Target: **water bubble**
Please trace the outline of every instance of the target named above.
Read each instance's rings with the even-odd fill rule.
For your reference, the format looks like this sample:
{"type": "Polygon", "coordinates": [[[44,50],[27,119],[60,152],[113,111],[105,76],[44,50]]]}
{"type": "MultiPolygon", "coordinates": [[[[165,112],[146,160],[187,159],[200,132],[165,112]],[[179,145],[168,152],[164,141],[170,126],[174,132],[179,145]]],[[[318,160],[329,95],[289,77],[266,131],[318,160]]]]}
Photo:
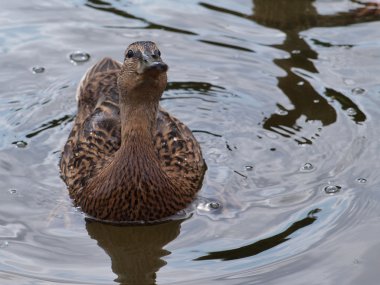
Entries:
{"type": "Polygon", "coordinates": [[[28,144],[24,141],[16,141],[11,143],[16,145],[16,147],[21,148],[25,148],[27,145],[28,144]]]}
{"type": "Polygon", "coordinates": [[[7,191],[11,194],[16,194],[17,192],[17,190],[15,189],[10,189],[7,191]]]}
{"type": "Polygon", "coordinates": [[[211,210],[219,209],[220,207],[220,203],[214,201],[212,202],[211,202],[207,204],[208,208],[213,209],[211,210]]]}
{"type": "Polygon", "coordinates": [[[72,63],[76,63],[75,64],[87,62],[90,58],[90,55],[88,53],[81,51],[75,51],[69,55],[69,57],[72,63]]]}
{"type": "Polygon", "coordinates": [[[245,170],[250,171],[252,171],[254,167],[250,165],[246,165],[248,166],[245,166],[245,170]]]}
{"type": "Polygon", "coordinates": [[[301,167],[301,171],[310,171],[314,169],[314,166],[310,163],[306,163],[301,167]]]}
{"type": "Polygon", "coordinates": [[[9,242],[7,241],[1,241],[0,244],[0,248],[6,248],[9,244],[9,242]]]}
{"type": "Polygon", "coordinates": [[[353,108],[348,108],[347,110],[347,114],[351,116],[355,116],[357,113],[357,111],[353,108]]]}
{"type": "Polygon", "coordinates": [[[197,205],[197,209],[204,212],[211,212],[217,210],[221,208],[221,204],[217,201],[212,201],[202,200],[204,201],[199,201],[199,203],[197,205]]]}
{"type": "Polygon", "coordinates": [[[341,186],[335,185],[329,185],[325,187],[324,186],[324,191],[328,194],[334,194],[340,191],[341,190],[341,186]]]}
{"type": "Polygon", "coordinates": [[[363,88],[357,87],[355,88],[354,88],[351,90],[352,94],[357,95],[361,95],[365,93],[367,91],[363,88]]]}
{"type": "Polygon", "coordinates": [[[32,72],[35,74],[39,74],[44,72],[45,70],[45,68],[41,66],[34,66],[36,67],[32,67],[32,72]]]}
{"type": "Polygon", "coordinates": [[[363,178],[358,178],[355,180],[359,183],[366,183],[367,181],[367,179],[363,178]]]}

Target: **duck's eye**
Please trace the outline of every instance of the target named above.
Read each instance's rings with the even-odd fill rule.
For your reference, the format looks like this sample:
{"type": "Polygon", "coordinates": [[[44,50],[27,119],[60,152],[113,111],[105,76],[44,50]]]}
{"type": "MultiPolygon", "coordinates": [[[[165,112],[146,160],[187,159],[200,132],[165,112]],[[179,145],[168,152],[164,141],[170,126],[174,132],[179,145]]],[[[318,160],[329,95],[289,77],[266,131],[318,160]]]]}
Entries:
{"type": "Polygon", "coordinates": [[[161,54],[160,50],[157,50],[153,53],[159,57],[161,56],[161,54]]]}
{"type": "Polygon", "coordinates": [[[127,55],[126,53],[126,58],[130,58],[134,56],[134,52],[132,50],[128,50],[127,55]]]}

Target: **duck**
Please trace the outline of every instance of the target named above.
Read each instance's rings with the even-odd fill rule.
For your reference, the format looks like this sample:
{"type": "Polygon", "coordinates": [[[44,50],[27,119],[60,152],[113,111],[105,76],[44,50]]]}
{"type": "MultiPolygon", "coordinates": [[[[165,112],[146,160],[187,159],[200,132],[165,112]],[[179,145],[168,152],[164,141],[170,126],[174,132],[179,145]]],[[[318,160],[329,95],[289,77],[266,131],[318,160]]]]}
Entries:
{"type": "Polygon", "coordinates": [[[156,221],[172,216],[187,207],[194,199],[202,184],[204,175],[207,167],[198,142],[188,127],[161,107],[159,101],[166,87],[168,66],[161,58],[161,53],[156,44],[150,41],[138,41],[129,45],[124,54],[124,63],[105,57],[88,70],[79,83],[76,94],[78,110],[70,133],[61,155],[60,164],[61,176],[67,186],[70,197],[75,205],[91,218],[104,221],[118,222],[131,221],[156,221]]]}

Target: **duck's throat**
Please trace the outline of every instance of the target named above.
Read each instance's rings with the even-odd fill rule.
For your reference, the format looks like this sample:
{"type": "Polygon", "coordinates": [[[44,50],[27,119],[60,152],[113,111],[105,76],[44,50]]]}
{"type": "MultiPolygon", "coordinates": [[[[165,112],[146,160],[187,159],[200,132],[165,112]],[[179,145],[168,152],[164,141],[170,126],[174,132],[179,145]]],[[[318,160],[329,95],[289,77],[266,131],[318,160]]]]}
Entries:
{"type": "Polygon", "coordinates": [[[120,110],[121,128],[121,145],[128,143],[133,136],[136,135],[142,140],[150,140],[152,143],[153,136],[155,132],[157,115],[158,107],[158,102],[146,102],[142,104],[121,104],[120,110]]]}
{"type": "Polygon", "coordinates": [[[121,171],[135,169],[137,173],[152,167],[160,167],[154,143],[154,136],[156,132],[158,106],[158,102],[141,102],[137,104],[132,103],[128,104],[121,104],[120,114],[121,122],[121,146],[117,153],[115,158],[118,162],[118,165],[123,166],[121,171]]]}

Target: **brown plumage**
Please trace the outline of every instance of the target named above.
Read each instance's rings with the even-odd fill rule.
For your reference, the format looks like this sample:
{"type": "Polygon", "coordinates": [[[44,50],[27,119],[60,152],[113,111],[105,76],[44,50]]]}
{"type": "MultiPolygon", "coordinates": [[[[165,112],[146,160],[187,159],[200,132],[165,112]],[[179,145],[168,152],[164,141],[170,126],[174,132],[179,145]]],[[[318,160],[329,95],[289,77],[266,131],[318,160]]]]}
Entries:
{"type": "Polygon", "coordinates": [[[71,197],[76,205],[80,206],[84,212],[98,219],[114,221],[152,221],[172,215],[184,208],[190,203],[201,186],[206,166],[202,156],[200,146],[188,128],[178,120],[159,107],[159,100],[167,84],[167,65],[162,62],[159,51],[153,42],[135,42],[128,47],[123,64],[106,57],[90,69],[83,78],[77,90],[78,112],[74,125],[63,151],[60,166],[63,178],[68,186],[71,197]]]}

